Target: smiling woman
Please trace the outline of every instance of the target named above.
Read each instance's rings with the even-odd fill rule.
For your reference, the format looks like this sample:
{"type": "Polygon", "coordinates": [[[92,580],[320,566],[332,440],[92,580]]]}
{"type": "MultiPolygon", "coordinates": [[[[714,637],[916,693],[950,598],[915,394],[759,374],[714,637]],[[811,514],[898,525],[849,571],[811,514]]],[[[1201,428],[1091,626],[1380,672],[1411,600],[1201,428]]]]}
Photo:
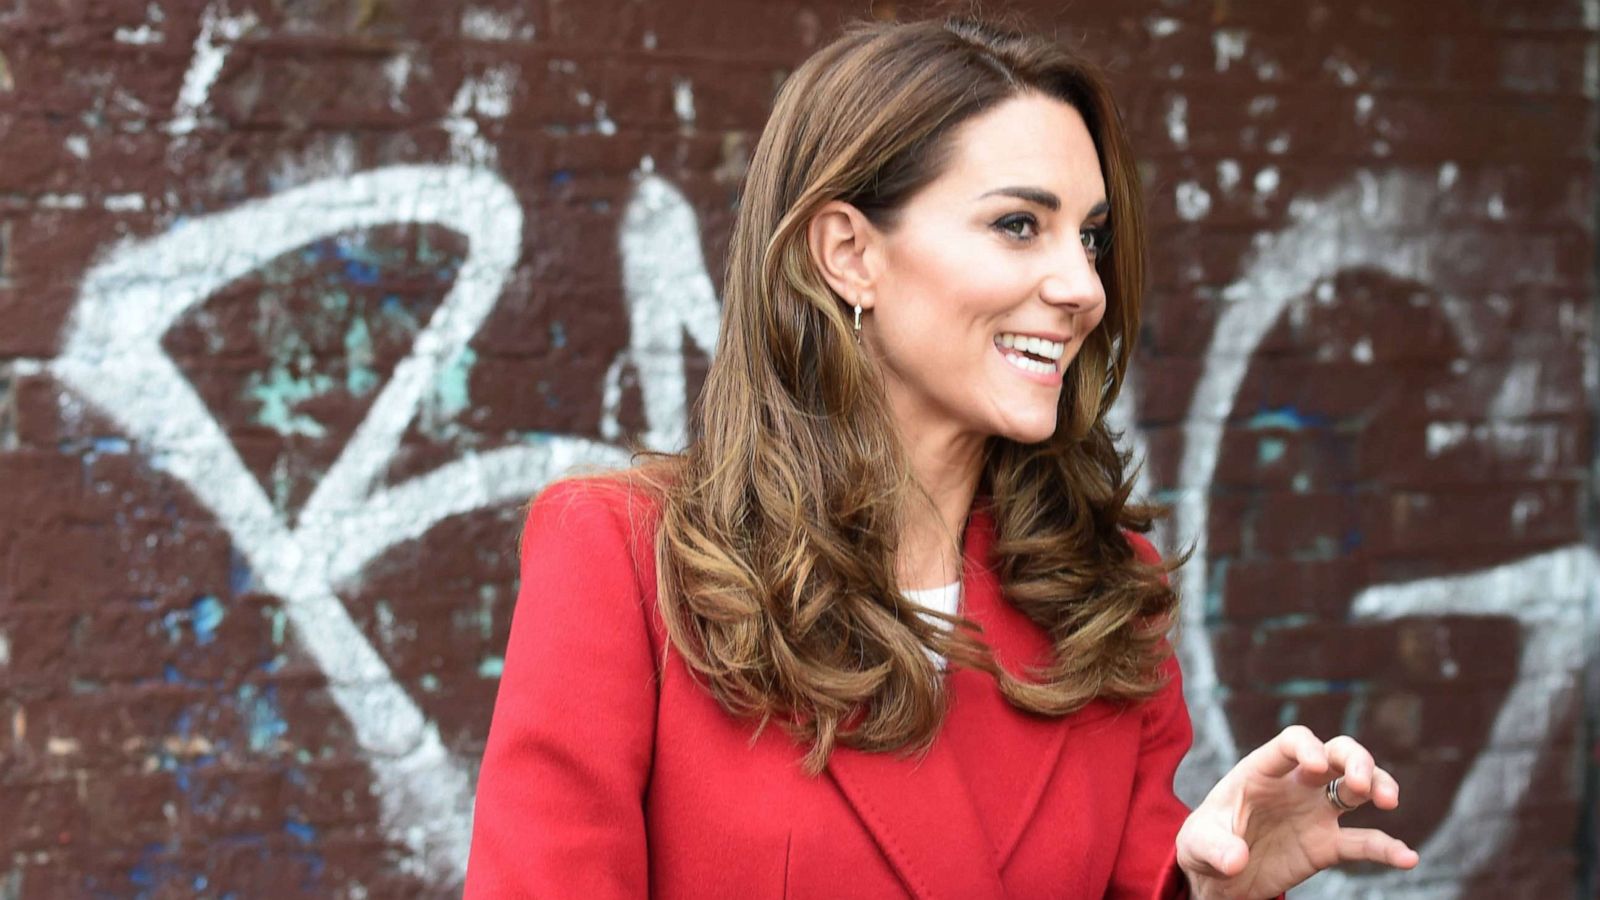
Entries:
{"type": "Polygon", "coordinates": [[[719,345],[683,452],[651,455],[628,473],[561,481],[533,502],[524,535],[521,595],[479,783],[468,896],[697,897],[1270,897],[1342,859],[1414,866],[1416,854],[1381,832],[1340,828],[1339,815],[1360,804],[1397,805],[1398,786],[1357,742],[1292,727],[1242,760],[1191,815],[1172,793],[1172,776],[1192,737],[1167,633],[1177,601],[1146,533],[1160,510],[1131,502],[1127,463],[1104,419],[1121,386],[1139,325],[1145,246],[1138,178],[1114,102],[1097,70],[1049,40],[966,20],[861,25],[811,57],[784,85],[751,164],[732,236],[719,345]]]}

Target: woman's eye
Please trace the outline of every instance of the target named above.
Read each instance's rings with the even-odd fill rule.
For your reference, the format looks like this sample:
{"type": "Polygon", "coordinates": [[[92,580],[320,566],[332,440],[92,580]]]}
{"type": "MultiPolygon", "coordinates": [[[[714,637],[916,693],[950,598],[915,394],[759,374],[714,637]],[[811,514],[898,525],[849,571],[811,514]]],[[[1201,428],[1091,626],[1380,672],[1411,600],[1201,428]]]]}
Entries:
{"type": "Polygon", "coordinates": [[[1080,240],[1085,249],[1090,255],[1099,256],[1105,252],[1111,240],[1110,229],[1106,225],[1080,230],[1080,240]]]}
{"type": "Polygon", "coordinates": [[[1025,240],[1035,236],[1037,231],[1037,222],[1033,216],[1024,213],[1005,217],[995,223],[995,227],[1012,237],[1025,240]]]}

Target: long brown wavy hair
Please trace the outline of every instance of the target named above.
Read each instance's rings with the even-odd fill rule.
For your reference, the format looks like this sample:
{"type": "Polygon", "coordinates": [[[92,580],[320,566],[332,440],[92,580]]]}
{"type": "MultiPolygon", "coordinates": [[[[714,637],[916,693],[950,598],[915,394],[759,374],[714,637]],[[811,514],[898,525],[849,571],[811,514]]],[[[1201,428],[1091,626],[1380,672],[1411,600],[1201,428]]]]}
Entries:
{"type": "Polygon", "coordinates": [[[1157,567],[1140,564],[1122,530],[1148,531],[1162,508],[1128,502],[1133,479],[1104,419],[1121,386],[1139,325],[1146,242],[1137,170],[1114,102],[1097,68],[1048,39],[967,18],[902,23],[859,23],[805,62],[784,83],[750,164],[731,238],[718,349],[692,414],[690,443],[681,454],[651,454],[636,471],[660,496],[661,519],[656,548],[660,608],[672,646],[730,714],[779,723],[807,747],[805,771],[819,774],[835,746],[915,752],[930,746],[945,713],[943,686],[925,649],[993,676],[1006,699],[1019,710],[1062,716],[1099,697],[1133,701],[1153,693],[1177,599],[1162,577],[1184,559],[1157,567]],[[908,198],[937,177],[950,156],[952,128],[1027,90],[1060,99],[1082,114],[1099,153],[1115,238],[1096,263],[1108,295],[1105,315],[1069,367],[1055,435],[1035,445],[991,437],[975,503],[987,503],[996,524],[995,561],[1004,596],[1054,641],[1054,662],[1033,672],[1011,673],[997,664],[974,622],[955,616],[948,631],[922,619],[896,585],[896,555],[908,501],[919,495],[875,365],[854,339],[846,305],[817,272],[808,253],[807,223],[828,201],[846,200],[887,231],[908,198]]]}

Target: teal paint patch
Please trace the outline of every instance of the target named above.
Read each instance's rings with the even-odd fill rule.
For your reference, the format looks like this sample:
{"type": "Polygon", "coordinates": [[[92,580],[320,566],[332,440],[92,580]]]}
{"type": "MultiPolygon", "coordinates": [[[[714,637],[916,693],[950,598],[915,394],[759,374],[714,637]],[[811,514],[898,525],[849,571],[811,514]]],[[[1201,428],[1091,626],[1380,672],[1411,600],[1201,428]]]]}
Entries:
{"type": "Polygon", "coordinates": [[[478,666],[478,675],[483,678],[500,678],[503,672],[504,661],[502,657],[496,656],[491,656],[485,658],[478,666]]]}
{"type": "Polygon", "coordinates": [[[1262,465],[1269,465],[1276,462],[1282,458],[1286,451],[1286,442],[1281,439],[1269,437],[1261,439],[1258,443],[1258,462],[1262,465]]]}
{"type": "Polygon", "coordinates": [[[469,385],[470,374],[478,359],[477,354],[470,348],[464,348],[439,374],[435,387],[436,411],[442,419],[454,416],[467,408],[470,402],[469,385]]]}
{"type": "Polygon", "coordinates": [[[437,676],[431,673],[426,673],[420,677],[419,684],[422,690],[427,693],[435,693],[441,684],[437,676]]]}
{"type": "Polygon", "coordinates": [[[1274,630],[1290,628],[1299,628],[1313,625],[1317,622],[1317,618],[1311,614],[1298,612],[1264,618],[1258,622],[1256,627],[1258,631],[1274,630]]]}
{"type": "Polygon", "coordinates": [[[379,382],[379,376],[372,366],[376,358],[371,333],[364,318],[356,315],[352,320],[344,336],[347,370],[345,386],[348,392],[357,396],[363,395],[374,389],[379,382]]]}
{"type": "Polygon", "coordinates": [[[493,613],[496,597],[496,589],[490,585],[482,585],[479,590],[479,608],[477,617],[480,636],[483,640],[490,640],[493,634],[493,613]]]}
{"type": "Polygon", "coordinates": [[[376,623],[376,627],[380,641],[385,648],[392,650],[395,640],[395,617],[391,608],[386,600],[378,600],[374,608],[376,623]]]}
{"type": "Polygon", "coordinates": [[[1341,720],[1343,734],[1357,734],[1360,730],[1360,726],[1367,711],[1368,700],[1366,693],[1358,692],[1353,697],[1351,701],[1346,707],[1341,720]]]}
{"type": "Polygon", "coordinates": [[[1207,574],[1207,582],[1202,607],[1204,620],[1208,625],[1221,622],[1224,616],[1225,602],[1225,585],[1231,561],[1228,557],[1220,557],[1214,560],[1207,574]]]}
{"type": "Polygon", "coordinates": [[[286,364],[276,361],[265,375],[253,372],[246,381],[246,394],[260,406],[252,420],[285,436],[301,435],[319,439],[326,435],[326,428],[312,417],[295,411],[297,404],[324,394],[333,389],[333,380],[324,374],[313,372],[300,376],[294,375],[286,364]]]}
{"type": "Polygon", "coordinates": [[[399,297],[392,295],[386,295],[382,301],[379,310],[388,327],[396,329],[405,334],[414,335],[420,330],[421,325],[417,318],[404,306],[399,297]]]}
{"type": "Polygon", "coordinates": [[[1340,693],[1338,686],[1335,682],[1322,679],[1291,679],[1271,686],[1271,693],[1276,696],[1283,697],[1296,697],[1319,696],[1334,693],[1340,693]]]}
{"type": "Polygon", "coordinates": [[[251,750],[258,753],[273,749],[278,741],[288,730],[287,722],[283,719],[276,698],[276,688],[270,687],[259,693],[254,685],[247,684],[240,687],[237,693],[241,709],[248,731],[248,745],[251,750]]]}

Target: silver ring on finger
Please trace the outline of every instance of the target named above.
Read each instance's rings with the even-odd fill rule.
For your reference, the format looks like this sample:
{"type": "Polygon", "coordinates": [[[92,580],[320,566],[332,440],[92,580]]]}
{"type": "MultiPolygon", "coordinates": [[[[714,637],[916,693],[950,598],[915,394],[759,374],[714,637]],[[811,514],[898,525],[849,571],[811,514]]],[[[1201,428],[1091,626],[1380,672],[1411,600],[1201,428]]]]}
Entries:
{"type": "Polygon", "coordinates": [[[1339,788],[1344,778],[1340,775],[1326,785],[1325,793],[1329,802],[1341,813],[1355,810],[1359,804],[1346,804],[1339,795],[1339,788]]]}

